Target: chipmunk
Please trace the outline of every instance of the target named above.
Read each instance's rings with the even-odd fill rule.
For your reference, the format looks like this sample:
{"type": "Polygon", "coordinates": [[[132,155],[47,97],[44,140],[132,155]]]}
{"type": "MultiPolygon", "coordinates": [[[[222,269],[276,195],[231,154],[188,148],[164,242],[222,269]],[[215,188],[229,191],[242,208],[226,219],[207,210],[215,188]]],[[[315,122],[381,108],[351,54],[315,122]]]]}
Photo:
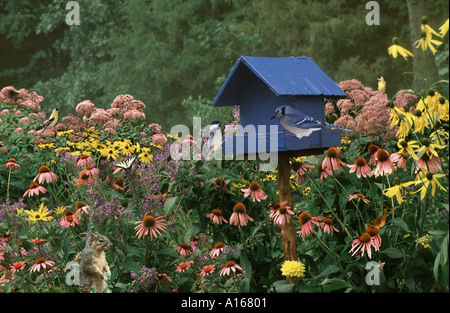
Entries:
{"type": "Polygon", "coordinates": [[[105,274],[109,277],[111,273],[105,258],[105,251],[109,249],[112,244],[108,238],[96,232],[96,233],[90,235],[85,247],[81,253],[80,267],[81,271],[80,280],[80,287],[79,285],[80,292],[90,292],[92,287],[95,286],[97,293],[102,293],[107,285],[105,274]]]}

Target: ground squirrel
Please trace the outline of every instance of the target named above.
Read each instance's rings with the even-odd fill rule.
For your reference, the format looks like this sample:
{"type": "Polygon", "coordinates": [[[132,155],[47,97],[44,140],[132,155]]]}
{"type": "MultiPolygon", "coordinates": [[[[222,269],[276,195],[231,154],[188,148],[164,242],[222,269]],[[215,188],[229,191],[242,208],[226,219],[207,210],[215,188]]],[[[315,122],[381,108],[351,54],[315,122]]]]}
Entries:
{"type": "Polygon", "coordinates": [[[95,286],[97,293],[102,293],[107,286],[106,273],[109,278],[110,274],[110,269],[105,258],[105,251],[111,247],[111,243],[108,238],[96,232],[96,233],[90,235],[86,243],[85,247],[81,253],[80,267],[81,271],[80,284],[80,292],[90,292],[92,287],[95,286]]]}

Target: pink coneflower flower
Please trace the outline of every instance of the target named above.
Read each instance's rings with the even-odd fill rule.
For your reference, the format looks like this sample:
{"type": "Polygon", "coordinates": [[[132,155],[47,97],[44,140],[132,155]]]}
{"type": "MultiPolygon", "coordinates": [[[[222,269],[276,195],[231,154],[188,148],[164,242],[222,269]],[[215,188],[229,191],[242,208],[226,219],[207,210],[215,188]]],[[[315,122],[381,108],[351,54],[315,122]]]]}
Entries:
{"type": "Polygon", "coordinates": [[[384,176],[392,173],[394,169],[394,165],[393,164],[390,160],[390,156],[388,152],[387,151],[383,149],[379,149],[376,153],[376,167],[374,171],[375,178],[376,177],[380,176],[384,176]]]}
{"type": "Polygon", "coordinates": [[[124,182],[125,182],[123,177],[119,177],[114,181],[113,186],[113,187],[120,191],[125,191],[124,186],[124,182]]]}
{"type": "Polygon", "coordinates": [[[228,261],[225,265],[219,272],[219,276],[230,275],[232,271],[234,275],[235,273],[236,275],[236,270],[242,271],[242,268],[238,265],[232,261],[228,261]]]}
{"type": "Polygon", "coordinates": [[[254,202],[255,202],[255,198],[258,202],[261,202],[261,200],[265,200],[267,197],[267,196],[260,186],[257,182],[252,182],[247,189],[241,189],[242,192],[244,192],[244,197],[248,197],[250,194],[253,201],[254,202]]]}
{"type": "Polygon", "coordinates": [[[284,205],[280,205],[280,206],[277,211],[273,216],[274,224],[280,226],[281,228],[285,226],[284,225],[290,221],[292,215],[296,214],[291,210],[289,206],[284,205]]]}
{"type": "Polygon", "coordinates": [[[134,228],[136,232],[136,236],[138,236],[138,239],[143,238],[149,234],[151,240],[159,235],[161,235],[161,231],[165,232],[166,228],[167,222],[165,221],[163,216],[156,217],[147,212],[142,221],[134,222],[139,225],[134,228]]]}
{"type": "Polygon", "coordinates": [[[372,144],[368,146],[368,151],[371,156],[370,160],[369,161],[369,165],[374,165],[376,162],[376,153],[379,149],[380,148],[376,145],[372,144]]]}
{"type": "Polygon", "coordinates": [[[276,202],[273,202],[271,206],[271,210],[269,212],[269,216],[272,220],[273,219],[275,215],[278,211],[278,209],[282,206],[287,206],[285,205],[289,202],[286,201],[284,201],[280,203],[276,202]]]}
{"type": "Polygon", "coordinates": [[[77,166],[80,167],[85,167],[90,165],[94,165],[95,163],[92,157],[88,155],[82,154],[79,159],[77,163],[77,166]]]}
{"type": "Polygon", "coordinates": [[[200,273],[201,276],[202,274],[202,277],[209,275],[210,275],[214,272],[215,268],[215,266],[213,265],[206,265],[206,267],[205,265],[200,273]]]}
{"type": "Polygon", "coordinates": [[[3,165],[5,167],[9,169],[21,168],[20,167],[20,165],[15,162],[17,161],[13,158],[9,158],[7,163],[3,165]]]}
{"type": "Polygon", "coordinates": [[[301,162],[297,162],[298,166],[298,168],[296,171],[296,180],[299,185],[305,181],[307,176],[307,172],[311,172],[314,170],[315,166],[310,164],[308,164],[301,162]]]}
{"type": "Polygon", "coordinates": [[[46,188],[43,187],[36,183],[32,183],[29,187],[29,188],[23,195],[23,197],[31,197],[34,195],[39,195],[40,193],[45,194],[46,192],[46,188]]]}
{"type": "Polygon", "coordinates": [[[366,232],[367,233],[363,233],[360,237],[357,233],[357,239],[353,240],[352,245],[352,249],[348,252],[353,254],[351,255],[354,256],[357,252],[361,252],[361,256],[363,256],[365,251],[366,251],[369,258],[371,258],[371,247],[374,246],[374,241],[372,237],[366,232]]]}
{"type": "Polygon", "coordinates": [[[210,256],[214,258],[214,257],[218,257],[221,252],[223,252],[224,246],[225,245],[221,242],[217,242],[215,245],[215,247],[209,252],[210,256]]]}
{"type": "Polygon", "coordinates": [[[98,175],[99,174],[99,170],[96,168],[92,166],[88,165],[86,168],[86,174],[90,176],[98,175]]]}
{"type": "Polygon", "coordinates": [[[192,247],[188,244],[183,242],[177,247],[175,249],[180,255],[181,256],[188,256],[192,255],[193,251],[192,247]]]}
{"type": "Polygon", "coordinates": [[[309,213],[305,212],[303,212],[299,215],[299,219],[301,226],[301,230],[296,233],[298,233],[300,237],[305,237],[309,235],[314,232],[314,229],[312,223],[317,224],[315,225],[320,225],[319,222],[325,218],[320,216],[314,217],[312,217],[309,213]]]}
{"type": "Polygon", "coordinates": [[[328,169],[332,171],[338,170],[342,166],[346,166],[346,165],[343,161],[338,158],[339,151],[335,148],[331,147],[326,151],[326,155],[323,161],[322,162],[322,169],[328,169]]]}
{"type": "Polygon", "coordinates": [[[211,219],[215,224],[222,224],[222,222],[229,223],[223,218],[221,210],[217,209],[213,209],[212,212],[212,213],[207,214],[207,217],[211,219]]]}
{"type": "Polygon", "coordinates": [[[29,269],[30,272],[34,272],[39,271],[42,269],[44,269],[44,270],[53,268],[53,267],[55,263],[52,261],[48,261],[43,258],[37,258],[35,264],[32,265],[29,269]]]}
{"type": "Polygon", "coordinates": [[[87,183],[94,182],[94,180],[91,176],[87,174],[87,170],[85,169],[81,171],[78,178],[77,178],[75,183],[76,183],[77,186],[83,186],[87,184],[87,183]]]}
{"type": "Polygon", "coordinates": [[[241,227],[242,226],[246,226],[249,220],[250,221],[254,221],[251,217],[246,214],[246,210],[245,206],[241,203],[239,202],[234,206],[233,211],[234,211],[229,220],[230,224],[233,225],[241,227]]]}
{"type": "Polygon", "coordinates": [[[323,179],[327,178],[328,176],[332,176],[332,172],[331,170],[327,168],[323,168],[322,164],[318,164],[317,167],[320,177],[321,182],[323,183],[323,179]]]}
{"type": "Polygon", "coordinates": [[[333,220],[332,222],[331,218],[325,218],[324,217],[323,222],[319,223],[319,226],[323,229],[324,233],[329,234],[333,234],[334,231],[339,232],[333,225],[333,220]]]}
{"type": "Polygon", "coordinates": [[[59,220],[60,225],[67,228],[77,226],[75,225],[79,225],[80,222],[76,215],[74,214],[72,210],[68,209],[65,212],[63,217],[61,217],[60,222],[59,220]]]}
{"type": "Polygon", "coordinates": [[[20,271],[24,269],[26,264],[25,261],[20,261],[16,262],[11,265],[11,269],[13,273],[16,272],[20,271]]]}
{"type": "Polygon", "coordinates": [[[431,154],[431,158],[429,153],[427,150],[421,157],[417,162],[415,172],[416,173],[422,168],[434,174],[438,173],[438,172],[442,171],[442,166],[440,165],[444,163],[444,159],[440,157],[436,157],[431,154]]]}
{"type": "Polygon", "coordinates": [[[349,173],[352,173],[356,171],[356,174],[358,178],[361,178],[361,176],[366,177],[371,176],[372,172],[371,168],[368,166],[364,158],[360,157],[359,158],[358,157],[353,165],[348,165],[349,169],[350,167],[349,173]]]}
{"type": "Polygon", "coordinates": [[[396,164],[397,168],[402,168],[405,172],[407,169],[407,160],[409,156],[405,152],[401,152],[399,153],[395,153],[390,156],[390,161],[395,164],[396,164]]]}
{"type": "Polygon", "coordinates": [[[362,200],[364,203],[369,204],[370,202],[370,200],[369,200],[363,195],[359,193],[355,193],[357,194],[349,195],[349,200],[347,201],[357,200],[358,202],[362,200]]]}
{"type": "Polygon", "coordinates": [[[41,165],[38,171],[38,173],[33,180],[33,182],[37,180],[38,180],[39,184],[41,184],[44,182],[48,183],[52,183],[53,181],[57,181],[58,177],[55,173],[51,172],[49,167],[45,165],[41,165]]]}
{"type": "Polygon", "coordinates": [[[190,266],[193,262],[194,261],[187,261],[185,262],[181,262],[177,265],[176,272],[184,272],[188,270],[190,266]]]}

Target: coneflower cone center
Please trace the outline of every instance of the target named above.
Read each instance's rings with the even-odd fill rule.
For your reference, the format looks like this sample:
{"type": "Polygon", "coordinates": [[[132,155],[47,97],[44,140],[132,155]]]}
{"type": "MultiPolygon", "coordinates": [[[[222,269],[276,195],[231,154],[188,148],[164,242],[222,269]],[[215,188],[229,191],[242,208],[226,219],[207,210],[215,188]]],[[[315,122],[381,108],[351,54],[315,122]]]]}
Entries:
{"type": "Polygon", "coordinates": [[[385,162],[389,160],[389,153],[386,151],[381,149],[379,150],[378,151],[376,157],[379,162],[385,162]]]}
{"type": "Polygon", "coordinates": [[[311,216],[310,214],[306,212],[302,212],[299,216],[299,220],[301,224],[305,224],[306,223],[310,220],[311,220],[311,216]]]}
{"type": "Polygon", "coordinates": [[[153,216],[149,215],[148,215],[144,217],[143,221],[143,225],[147,228],[153,227],[155,224],[155,218],[153,216]]]}
{"type": "Polygon", "coordinates": [[[182,248],[186,250],[186,249],[190,249],[190,246],[186,243],[181,243],[180,246],[182,248]]]}
{"type": "Polygon", "coordinates": [[[368,150],[371,155],[375,153],[379,149],[378,146],[374,145],[369,145],[368,150]]]}
{"type": "Polygon", "coordinates": [[[249,190],[256,191],[260,190],[260,185],[256,182],[252,182],[249,187],[251,189],[249,190]]]}
{"type": "Polygon", "coordinates": [[[234,212],[239,213],[245,213],[246,210],[244,205],[241,203],[237,203],[234,207],[234,209],[233,207],[234,212]]]}
{"type": "Polygon", "coordinates": [[[283,206],[279,208],[278,211],[280,214],[286,214],[287,212],[287,208],[283,206]]]}
{"type": "Polygon", "coordinates": [[[232,261],[228,261],[227,263],[226,261],[225,267],[230,267],[234,266],[235,263],[232,261]]]}
{"type": "Polygon", "coordinates": [[[45,262],[45,259],[43,258],[39,258],[37,259],[36,260],[36,264],[40,264],[45,262]]]}
{"type": "Polygon", "coordinates": [[[337,149],[333,148],[329,148],[326,153],[326,156],[332,158],[336,158],[338,157],[338,153],[337,149]]]}
{"type": "Polygon", "coordinates": [[[222,216],[222,214],[220,210],[219,209],[215,209],[211,212],[215,215],[218,216],[222,216]]]}
{"type": "Polygon", "coordinates": [[[50,168],[48,166],[44,165],[42,167],[41,165],[38,171],[39,174],[43,173],[50,172],[50,168]]]}
{"type": "Polygon", "coordinates": [[[366,164],[366,162],[364,158],[359,157],[355,162],[355,164],[359,167],[365,166],[366,164]]]}
{"type": "Polygon", "coordinates": [[[361,241],[359,242],[365,243],[369,243],[371,239],[371,238],[370,234],[366,232],[367,233],[362,234],[359,239],[361,241]]]}
{"type": "Polygon", "coordinates": [[[326,224],[329,225],[333,225],[333,223],[331,219],[330,218],[326,218],[322,221],[326,224]]]}
{"type": "Polygon", "coordinates": [[[376,236],[379,232],[378,228],[371,226],[367,226],[366,231],[366,232],[372,237],[376,236]]]}
{"type": "Polygon", "coordinates": [[[215,248],[218,249],[223,248],[223,243],[221,242],[219,242],[215,244],[215,248]]]}

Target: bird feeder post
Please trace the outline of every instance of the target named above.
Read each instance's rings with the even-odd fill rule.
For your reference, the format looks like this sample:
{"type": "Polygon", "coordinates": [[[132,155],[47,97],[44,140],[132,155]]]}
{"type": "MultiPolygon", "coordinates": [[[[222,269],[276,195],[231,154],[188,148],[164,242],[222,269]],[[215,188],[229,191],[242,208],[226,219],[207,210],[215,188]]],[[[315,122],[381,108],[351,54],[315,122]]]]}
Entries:
{"type": "MultiPolygon", "coordinates": [[[[277,176],[279,195],[279,202],[287,201],[287,205],[292,207],[292,203],[290,181],[290,166],[288,154],[280,153],[278,155],[278,178],[277,176]]],[[[285,260],[293,261],[297,259],[297,250],[295,232],[293,223],[289,221],[281,228],[281,236],[284,255],[285,260]]]]}

